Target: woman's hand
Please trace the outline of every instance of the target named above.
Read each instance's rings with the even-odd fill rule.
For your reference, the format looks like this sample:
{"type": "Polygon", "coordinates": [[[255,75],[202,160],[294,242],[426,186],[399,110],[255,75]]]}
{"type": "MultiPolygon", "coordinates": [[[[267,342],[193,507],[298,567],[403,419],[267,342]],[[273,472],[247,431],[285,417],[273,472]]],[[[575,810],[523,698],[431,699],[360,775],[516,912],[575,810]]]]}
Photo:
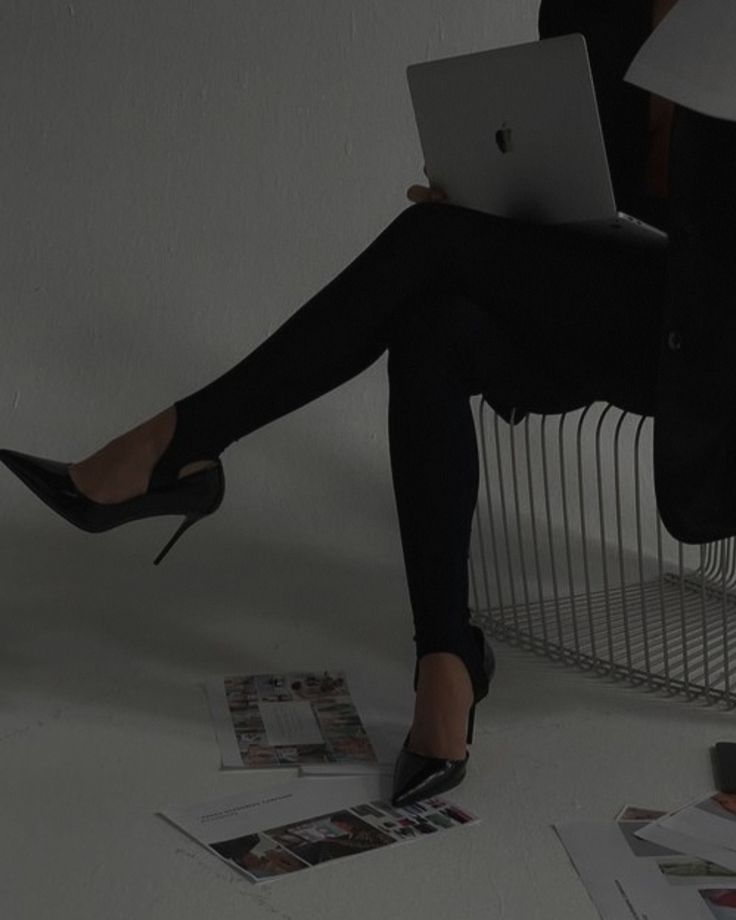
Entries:
{"type": "MultiPolygon", "coordinates": [[[[430,201],[437,201],[447,203],[447,193],[437,185],[428,187],[419,185],[412,185],[407,191],[407,198],[411,201],[415,203],[430,201]]],[[[423,172],[426,174],[426,164],[423,168],[423,172]]]]}

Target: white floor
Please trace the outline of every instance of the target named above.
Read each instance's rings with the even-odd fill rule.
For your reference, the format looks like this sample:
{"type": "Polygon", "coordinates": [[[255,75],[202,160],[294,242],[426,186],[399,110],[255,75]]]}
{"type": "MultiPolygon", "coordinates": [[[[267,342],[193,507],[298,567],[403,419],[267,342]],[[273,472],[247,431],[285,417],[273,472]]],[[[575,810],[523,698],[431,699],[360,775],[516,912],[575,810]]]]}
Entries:
{"type": "Polygon", "coordinates": [[[176,920],[402,918],[541,920],[595,920],[597,914],[550,825],[573,816],[611,820],[625,803],[667,810],[712,788],[708,746],[735,734],[732,714],[681,701],[657,698],[620,684],[573,671],[495,642],[499,669],[491,693],[478,709],[468,776],[450,797],[482,817],[481,823],[407,846],[341,862],[257,888],[155,815],[165,805],[267,786],[296,774],[261,774],[256,778],[220,772],[218,751],[199,682],[212,673],[298,667],[321,663],[375,677],[376,692],[408,724],[412,709],[413,633],[401,565],[350,564],[311,552],[308,545],[282,546],[250,536],[235,509],[190,531],[158,568],[150,563],[177,523],[171,518],[140,522],[100,535],[84,534],[40,507],[27,525],[10,522],[0,530],[0,560],[2,633],[0,883],[2,920],[176,920]]]}

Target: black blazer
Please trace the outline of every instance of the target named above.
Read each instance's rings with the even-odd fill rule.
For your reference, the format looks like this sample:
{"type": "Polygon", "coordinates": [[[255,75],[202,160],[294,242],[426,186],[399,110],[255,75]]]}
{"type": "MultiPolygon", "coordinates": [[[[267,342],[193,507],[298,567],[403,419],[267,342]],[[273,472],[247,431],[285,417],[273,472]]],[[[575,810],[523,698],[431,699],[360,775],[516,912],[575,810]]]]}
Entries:
{"type": "Polygon", "coordinates": [[[706,116],[675,104],[669,150],[669,202],[662,202],[644,195],[650,94],[621,80],[629,64],[651,31],[651,0],[542,0],[539,12],[539,39],[580,31],[586,38],[614,186],[620,208],[637,216],[649,217],[669,231],[666,302],[660,339],[654,424],[654,478],[657,503],[664,525],[673,537],[685,543],[703,543],[736,535],[736,123],[706,116]]]}

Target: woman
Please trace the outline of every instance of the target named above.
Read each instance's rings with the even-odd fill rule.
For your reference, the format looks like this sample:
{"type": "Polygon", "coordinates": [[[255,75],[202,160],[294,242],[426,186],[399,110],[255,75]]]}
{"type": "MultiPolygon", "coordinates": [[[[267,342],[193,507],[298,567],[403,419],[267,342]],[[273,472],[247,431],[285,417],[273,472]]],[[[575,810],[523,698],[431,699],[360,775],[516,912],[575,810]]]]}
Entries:
{"type": "MultiPolygon", "coordinates": [[[[640,414],[652,414],[665,278],[665,255],[589,238],[569,230],[527,224],[430,199],[430,189],[412,185],[407,194],[414,205],[404,210],[360,255],[253,352],[224,375],[75,464],[62,464],[10,451],[0,451],[4,463],[54,509],[81,528],[96,531],[155,513],[188,515],[157,559],[157,564],[186,527],[219,507],[225,486],[219,455],[233,442],[340,385],[371,365],[388,349],[390,459],[417,644],[414,720],[395,767],[393,805],[404,805],[455,787],[464,777],[476,703],[487,694],[494,667],[493,653],[478,628],[469,624],[467,559],[480,470],[469,396],[481,393],[508,420],[510,406],[538,412],[564,412],[600,398],[640,414]]],[[[620,82],[630,59],[675,0],[577,0],[543,0],[539,18],[541,38],[581,31],[588,43],[619,207],[666,228],[666,146],[671,108],[620,82]]]]}

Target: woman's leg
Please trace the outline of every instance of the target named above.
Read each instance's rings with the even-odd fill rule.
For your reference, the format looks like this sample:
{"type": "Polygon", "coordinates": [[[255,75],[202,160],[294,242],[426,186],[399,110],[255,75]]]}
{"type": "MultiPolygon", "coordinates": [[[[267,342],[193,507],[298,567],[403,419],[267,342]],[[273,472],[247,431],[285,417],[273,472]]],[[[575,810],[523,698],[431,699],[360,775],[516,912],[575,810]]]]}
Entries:
{"type": "MultiPolygon", "coordinates": [[[[247,357],[214,381],[113,441],[69,471],[76,485],[97,502],[117,502],[146,492],[154,465],[163,478],[172,480],[191,464],[215,458],[231,443],[344,383],[371,365],[387,348],[391,335],[405,308],[419,296],[442,289],[495,303],[494,310],[512,303],[519,284],[514,263],[521,265],[520,254],[533,251],[535,265],[543,275],[541,260],[554,258],[553,231],[452,205],[425,203],[406,207],[361,254],[247,357]]],[[[527,311],[534,302],[534,296],[526,297],[527,311]]]]}
{"type": "MultiPolygon", "coordinates": [[[[565,411],[585,398],[605,398],[606,367],[612,367],[611,354],[626,355],[632,343],[656,330],[659,305],[650,295],[658,289],[659,271],[644,264],[643,279],[619,252],[556,232],[449,205],[416,205],[403,212],[362,254],[249,356],[213,383],[176,404],[177,424],[164,458],[172,477],[187,463],[218,455],[232,441],[301,406],[361,372],[391,346],[391,454],[404,550],[420,655],[472,660],[467,645],[467,554],[477,482],[477,453],[467,396],[483,391],[489,402],[541,411],[565,411]],[[443,317],[432,338],[422,331],[433,315],[443,317]],[[447,363],[449,342],[456,358],[447,363]]],[[[463,724],[457,714],[467,715],[467,705],[458,702],[467,690],[467,671],[455,696],[446,694],[447,682],[434,682],[434,697],[453,709],[452,725],[463,724]]],[[[639,367],[651,368],[650,352],[619,376],[627,393],[642,390],[636,379],[639,367]]],[[[133,467],[145,455],[147,480],[156,458],[139,449],[133,467]]],[[[420,670],[417,704],[430,692],[420,670]]],[[[158,456],[166,446],[159,437],[158,456]]]]}
{"type": "MultiPolygon", "coordinates": [[[[468,595],[468,558],[472,519],[477,499],[479,468],[475,429],[469,397],[473,388],[459,363],[454,362],[447,332],[472,347],[474,322],[481,325],[490,321],[482,309],[455,296],[424,303],[403,320],[401,331],[394,334],[388,350],[389,401],[388,424],[391,467],[408,588],[414,621],[418,679],[409,750],[422,755],[458,760],[464,758],[468,711],[474,697],[472,675],[479,679],[483,669],[469,622],[468,595]]],[[[487,361],[494,362],[494,354],[487,354],[487,361]]]]}
{"type": "MultiPolygon", "coordinates": [[[[496,317],[503,309],[491,310],[459,295],[425,296],[405,317],[389,346],[389,442],[396,505],[415,630],[419,680],[409,750],[429,756],[461,759],[465,752],[466,717],[473,698],[472,676],[480,682],[483,666],[469,626],[468,555],[480,473],[476,437],[469,396],[483,393],[491,404],[555,413],[570,411],[599,398],[636,413],[650,414],[654,408],[660,315],[665,287],[665,261],[614,249],[592,253],[593,261],[570,277],[548,272],[546,307],[550,319],[575,316],[571,304],[577,302],[595,317],[599,332],[589,328],[582,338],[563,325],[535,338],[544,346],[531,353],[496,317]],[[565,308],[559,305],[566,296],[572,303],[565,308]],[[581,347],[589,353],[582,357],[576,351],[581,347]],[[569,363],[583,372],[570,372],[569,363]]],[[[529,251],[529,267],[533,272],[537,254],[529,251]]]]}
{"type": "Polygon", "coordinates": [[[146,491],[152,468],[167,450],[157,472],[174,479],[186,464],[215,458],[231,443],[344,383],[374,363],[387,348],[391,330],[405,303],[418,293],[442,283],[462,284],[453,274],[453,261],[470,239],[483,235],[498,236],[507,222],[476,211],[447,205],[429,203],[412,205],[401,212],[357,258],[306,303],[256,349],[226,373],[147,422],[124,435],[82,463],[73,465],[70,472],[76,483],[88,486],[85,493],[99,501],[120,501],[146,491]]]}

